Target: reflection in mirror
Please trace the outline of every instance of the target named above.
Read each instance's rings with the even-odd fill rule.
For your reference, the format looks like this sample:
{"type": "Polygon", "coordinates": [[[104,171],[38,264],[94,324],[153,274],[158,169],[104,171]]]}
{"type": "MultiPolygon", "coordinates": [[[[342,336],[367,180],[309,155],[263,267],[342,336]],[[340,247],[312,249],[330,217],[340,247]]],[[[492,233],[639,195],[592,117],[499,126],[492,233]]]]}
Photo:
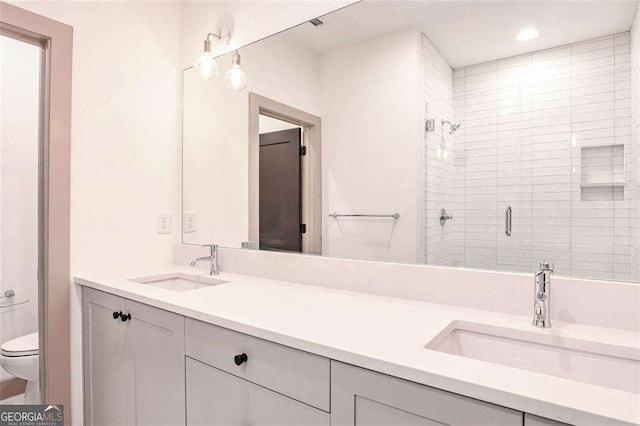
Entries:
{"type": "Polygon", "coordinates": [[[184,71],[183,182],[184,244],[216,243],[228,247],[295,252],[345,258],[530,272],[544,259],[555,264],[557,274],[613,280],[640,281],[639,232],[640,145],[632,129],[630,30],[636,4],[632,2],[508,2],[362,2],[335,12],[215,59],[223,77],[205,80],[192,68],[184,71]],[[243,91],[232,91],[224,75],[240,57],[247,84],[243,91]],[[562,15],[566,25],[557,26],[556,17],[562,15]],[[460,25],[460,16],[474,16],[460,25]],[[583,25],[596,20],[603,25],[583,25]]]}
{"type": "Polygon", "coordinates": [[[263,250],[275,250],[297,252],[302,252],[302,240],[303,234],[300,229],[302,217],[301,155],[303,147],[302,142],[302,127],[277,119],[260,114],[259,119],[259,240],[259,248],[263,250]]]}

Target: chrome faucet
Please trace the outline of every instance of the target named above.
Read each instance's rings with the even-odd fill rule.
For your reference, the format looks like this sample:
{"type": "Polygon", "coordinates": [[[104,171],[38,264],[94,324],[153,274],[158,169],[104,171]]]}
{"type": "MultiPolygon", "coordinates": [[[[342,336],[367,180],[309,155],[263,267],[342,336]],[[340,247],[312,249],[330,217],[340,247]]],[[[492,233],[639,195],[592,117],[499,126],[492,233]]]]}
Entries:
{"type": "Polygon", "coordinates": [[[203,247],[210,247],[210,255],[203,257],[199,257],[191,261],[191,266],[195,266],[198,262],[203,261],[210,261],[210,275],[219,275],[218,250],[218,244],[209,244],[207,245],[203,245],[203,247]]]}
{"type": "Polygon", "coordinates": [[[540,270],[536,273],[535,278],[534,305],[534,316],[532,324],[537,327],[544,328],[551,328],[550,315],[550,303],[551,305],[550,293],[551,275],[554,271],[554,266],[545,261],[540,264],[540,270]]]}

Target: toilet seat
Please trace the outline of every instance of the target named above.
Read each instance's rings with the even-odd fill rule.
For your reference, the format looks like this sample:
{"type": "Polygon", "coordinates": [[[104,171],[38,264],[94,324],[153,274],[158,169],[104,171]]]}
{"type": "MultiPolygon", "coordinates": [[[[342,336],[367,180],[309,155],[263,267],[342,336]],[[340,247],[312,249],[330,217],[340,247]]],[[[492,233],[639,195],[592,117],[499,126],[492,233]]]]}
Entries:
{"type": "Polygon", "coordinates": [[[0,345],[0,354],[7,357],[22,357],[38,355],[39,351],[39,337],[37,332],[36,332],[10,340],[0,345]]]}

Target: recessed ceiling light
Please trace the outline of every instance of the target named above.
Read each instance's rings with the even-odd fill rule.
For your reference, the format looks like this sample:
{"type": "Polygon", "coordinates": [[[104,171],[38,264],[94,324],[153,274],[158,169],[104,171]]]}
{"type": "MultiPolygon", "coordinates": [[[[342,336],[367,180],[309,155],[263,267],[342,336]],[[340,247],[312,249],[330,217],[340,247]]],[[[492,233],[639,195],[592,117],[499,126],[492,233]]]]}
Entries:
{"type": "Polygon", "coordinates": [[[527,41],[531,40],[535,38],[539,35],[538,31],[533,28],[525,28],[520,31],[516,39],[519,41],[527,41]]]}

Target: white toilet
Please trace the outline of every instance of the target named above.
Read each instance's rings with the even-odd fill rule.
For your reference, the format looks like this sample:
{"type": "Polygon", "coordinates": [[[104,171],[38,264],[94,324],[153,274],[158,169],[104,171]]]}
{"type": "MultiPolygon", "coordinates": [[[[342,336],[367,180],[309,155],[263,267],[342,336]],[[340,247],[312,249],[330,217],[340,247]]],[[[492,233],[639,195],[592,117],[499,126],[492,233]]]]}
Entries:
{"type": "Polygon", "coordinates": [[[0,345],[0,364],[4,369],[15,377],[23,379],[27,381],[26,386],[24,404],[40,404],[39,385],[39,337],[37,332],[10,340],[0,345]]]}

